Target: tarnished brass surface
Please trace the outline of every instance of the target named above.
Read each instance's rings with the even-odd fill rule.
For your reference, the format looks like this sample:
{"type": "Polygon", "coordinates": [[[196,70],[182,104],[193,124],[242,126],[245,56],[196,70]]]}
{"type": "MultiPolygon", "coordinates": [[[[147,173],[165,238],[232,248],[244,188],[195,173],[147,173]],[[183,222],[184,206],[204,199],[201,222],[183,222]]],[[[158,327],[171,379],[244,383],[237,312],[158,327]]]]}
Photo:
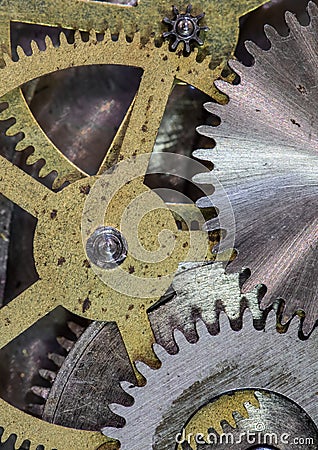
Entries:
{"type": "MultiPolygon", "coordinates": [[[[196,57],[183,58],[177,52],[178,66],[187,75],[186,79],[181,77],[181,73],[173,73],[173,64],[171,67],[171,52],[167,53],[167,47],[162,47],[169,56],[166,64],[157,64],[152,52],[136,53],[133,58],[128,58],[122,53],[121,42],[116,42],[115,47],[107,49],[108,57],[102,64],[122,64],[142,67],[145,71],[145,77],[137,95],[135,111],[147,108],[147,89],[157,93],[163,111],[170,92],[169,80],[161,81],[167,75],[165,67],[172,76],[195,86],[221,103],[226,100],[213,85],[214,80],[222,75],[222,71],[229,56],[233,53],[239,30],[239,17],[250,10],[265,3],[264,1],[248,0],[219,2],[215,0],[210,2],[202,1],[194,6],[194,11],[205,11],[206,21],[210,29],[204,37],[205,44],[199,49],[196,57]]],[[[3,49],[10,52],[10,22],[17,21],[84,30],[104,32],[107,28],[111,34],[119,33],[123,28],[126,35],[138,42],[142,46],[151,39],[155,39],[156,43],[162,44],[161,34],[165,27],[161,20],[172,9],[169,2],[154,2],[150,0],[140,3],[137,7],[121,6],[99,2],[85,1],[53,2],[48,0],[39,4],[33,1],[3,1],[0,5],[0,42],[3,49]]],[[[9,105],[2,118],[15,116],[16,123],[9,133],[24,132],[26,137],[17,145],[17,150],[21,150],[31,145],[36,149],[29,159],[30,163],[44,157],[46,163],[40,174],[44,176],[53,170],[57,171],[59,176],[55,181],[55,186],[59,185],[66,179],[76,180],[84,174],[78,170],[57,151],[54,145],[43,132],[33,117],[19,88],[4,99],[9,105]]],[[[71,62],[67,57],[62,65],[53,70],[71,67],[71,62]]],[[[134,128],[129,112],[121,128],[127,128],[126,121],[134,128]]],[[[113,161],[109,153],[115,151],[112,145],[106,160],[113,161]]],[[[158,129],[154,128],[148,133],[156,133],[158,129]]],[[[136,128],[134,132],[139,136],[140,130],[136,128]]],[[[187,3],[179,6],[185,8],[187,3]]],[[[156,98],[152,105],[156,106],[156,98]]],[[[41,72],[34,76],[40,76],[41,72]]]]}
{"type": "MultiPolygon", "coordinates": [[[[81,236],[81,221],[85,200],[96,179],[92,177],[80,179],[57,194],[43,186],[4,158],[1,158],[1,193],[38,219],[34,244],[36,267],[41,279],[0,310],[0,321],[5,324],[1,334],[1,348],[44,315],[61,304],[71,311],[96,320],[116,321],[119,327],[132,362],[140,358],[152,365],[156,364],[151,349],[153,337],[146,314],[147,308],[164,293],[169,286],[180,261],[185,260],[189,249],[187,245],[189,237],[187,232],[178,233],[173,215],[162,201],[161,212],[157,219],[142,223],[141,240],[144,246],[152,248],[154,236],[158,235],[161,229],[172,228],[176,234],[177,252],[175,258],[167,259],[168,265],[160,263],[160,275],[156,266],[150,265],[134,269],[142,277],[159,277],[167,271],[169,277],[163,282],[160,293],[156,289],[153,298],[134,298],[107,288],[106,284],[101,283],[91,268],[87,266],[81,236]],[[158,229],[148,230],[149,224],[154,222],[158,229]]],[[[168,95],[175,74],[178,70],[182,78],[187,79],[188,75],[179,66],[179,56],[172,54],[165,58],[165,48],[157,49],[152,43],[141,48],[128,43],[121,37],[121,57],[127,63],[135,61],[140,52],[152,52],[152,59],[163,66],[162,73],[168,84],[168,89],[163,80],[159,86],[165,86],[164,92],[160,89],[152,94],[151,85],[155,71],[147,71],[143,79],[144,93],[148,92],[148,106],[144,109],[144,100],[137,96],[131,118],[136,125],[129,127],[121,144],[119,158],[125,160],[102,177],[106,184],[116,183],[123,175],[127,176],[132,166],[132,178],[140,177],[136,181],[120,190],[110,199],[105,219],[108,225],[118,226],[122,210],[126,203],[145,191],[152,192],[142,184],[142,177],[146,172],[153,143],[163,112],[158,106],[164,97],[168,95]],[[145,152],[142,167],[135,168],[135,159],[129,161],[128,157],[145,152]],[[147,137],[140,140],[138,132],[147,137]]],[[[105,47],[117,45],[110,38],[100,44],[93,38],[87,43],[79,42],[72,46],[65,42],[58,49],[47,43],[47,50],[41,53],[35,49],[32,58],[21,55],[19,63],[14,63],[6,57],[6,67],[0,71],[1,95],[16,88],[35,76],[73,65],[105,62],[105,47]],[[9,75],[15,72],[15,80],[9,75]]],[[[16,432],[16,428],[8,426],[8,419],[3,419],[7,432],[16,432]]],[[[129,271],[133,261],[128,259],[123,269],[129,271]]]]}
{"type": "MultiPolygon", "coordinates": [[[[81,0],[55,1],[45,0],[39,3],[31,0],[2,0],[0,4],[1,32],[1,45],[8,50],[10,21],[23,22],[54,26],[61,26],[66,28],[102,32],[109,28],[112,34],[116,34],[123,28],[128,36],[132,37],[139,30],[144,43],[152,35],[161,42],[161,33],[168,28],[161,22],[165,16],[172,15],[171,2],[167,0],[163,0],[156,2],[152,0],[143,0],[135,7],[124,6],[94,1],[81,0]]],[[[215,75],[218,76],[220,72],[220,65],[225,62],[232,53],[237,40],[239,25],[238,18],[267,1],[261,0],[228,0],[221,3],[217,0],[207,1],[201,0],[193,4],[193,15],[204,11],[206,15],[203,23],[210,27],[204,38],[205,43],[199,52],[203,56],[209,53],[213,58],[213,68],[217,68],[215,75]]],[[[182,1],[177,3],[180,11],[185,11],[188,2],[182,1]]]]}
{"type": "MultiPolygon", "coordinates": [[[[102,42],[97,42],[93,32],[88,42],[82,42],[80,35],[76,35],[74,44],[68,44],[62,34],[60,47],[54,48],[50,40],[46,40],[46,50],[42,53],[32,43],[33,57],[27,57],[18,49],[19,61],[14,64],[10,57],[4,55],[4,66],[0,71],[0,97],[10,105],[1,118],[16,117],[16,125],[9,130],[9,135],[23,130],[25,137],[18,146],[19,151],[30,145],[36,148],[30,160],[46,159],[42,177],[53,170],[58,172],[55,188],[67,180],[77,182],[55,195],[2,157],[0,161],[1,193],[20,206],[38,219],[35,256],[41,279],[0,311],[1,334],[0,347],[4,346],[41,317],[62,303],[69,309],[78,314],[101,320],[116,320],[124,338],[131,360],[141,359],[154,364],[150,345],[154,339],[144,310],[155,300],[137,301],[133,309],[123,296],[118,296],[111,309],[101,305],[100,297],[107,305],[107,298],[100,292],[90,292],[89,285],[95,285],[97,276],[85,264],[85,255],[80,244],[80,219],[87,189],[95,180],[85,178],[85,173],[66,160],[42,131],[33,117],[19,89],[25,83],[46,74],[76,66],[99,64],[121,64],[141,67],[144,72],[139,90],[111,149],[116,155],[108,153],[102,168],[109,167],[109,162],[120,161],[142,153],[151,153],[170,92],[177,79],[196,87],[222,103],[226,98],[218,92],[213,83],[221,74],[226,59],[232,53],[238,34],[238,17],[265,2],[256,0],[217,2],[201,2],[195,5],[194,13],[204,11],[210,31],[206,34],[204,47],[187,57],[169,51],[167,43],[162,44],[160,36],[165,27],[161,22],[171,9],[170,2],[144,1],[137,7],[117,6],[99,2],[83,1],[54,2],[47,0],[42,2],[28,1],[0,1],[0,39],[2,50],[10,52],[10,22],[22,22],[101,32],[108,29],[102,42]],[[118,34],[118,40],[113,42],[111,34],[118,34]],[[56,260],[57,251],[61,252],[60,260],[56,260]]],[[[42,443],[47,448],[76,450],[80,448],[93,450],[101,445],[110,449],[117,448],[115,443],[98,434],[65,429],[43,423],[18,411],[0,399],[1,426],[5,426],[5,435],[16,433],[19,440],[30,439],[32,448],[42,443]]]]}

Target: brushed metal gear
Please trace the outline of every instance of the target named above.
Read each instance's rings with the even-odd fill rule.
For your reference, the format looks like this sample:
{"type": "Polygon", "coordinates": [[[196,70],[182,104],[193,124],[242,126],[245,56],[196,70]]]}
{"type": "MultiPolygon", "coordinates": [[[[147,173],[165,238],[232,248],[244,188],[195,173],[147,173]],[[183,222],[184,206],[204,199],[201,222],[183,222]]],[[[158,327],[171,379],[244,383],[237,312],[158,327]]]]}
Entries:
{"type": "MultiPolygon", "coordinates": [[[[121,385],[134,399],[134,404],[130,407],[111,405],[112,410],[127,421],[125,427],[116,429],[106,428],[104,432],[120,441],[122,450],[136,450],[140,448],[155,449],[171,449],[176,445],[176,437],[188,421],[203,405],[222,394],[250,387],[252,396],[249,402],[255,405],[254,391],[268,391],[285,397],[299,406],[310,416],[311,420],[305,422],[305,428],[315,442],[307,447],[311,449],[316,448],[318,440],[317,424],[318,418],[318,408],[316,387],[317,381],[317,329],[307,341],[301,341],[296,337],[299,326],[299,320],[295,318],[291,323],[287,333],[278,335],[275,325],[275,315],[268,318],[265,330],[258,333],[254,328],[251,319],[245,316],[244,325],[241,331],[236,332],[231,329],[227,318],[223,315],[220,320],[221,333],[213,338],[209,335],[203,325],[198,324],[199,341],[194,344],[189,344],[180,332],[176,332],[175,337],[179,350],[177,355],[169,355],[160,345],[155,345],[154,349],[162,364],[161,369],[153,370],[141,362],[138,367],[148,381],[145,387],[134,387],[127,383],[121,385]]],[[[239,403],[235,407],[219,415],[215,428],[222,431],[223,420],[233,424],[233,413],[241,411],[244,405],[239,403]]],[[[291,409],[292,421],[301,422],[304,417],[298,416],[291,409]]],[[[264,420],[265,428],[262,433],[270,432],[270,420],[264,420]]],[[[267,416],[260,406],[259,417],[267,416]]],[[[282,448],[300,448],[286,446],[282,448]]],[[[287,431],[290,424],[286,424],[287,431]]],[[[281,432],[285,431],[283,425],[281,432]]]]}
{"type": "MultiPolygon", "coordinates": [[[[212,150],[196,150],[195,156],[213,162],[215,172],[228,193],[236,218],[236,241],[237,257],[227,268],[228,272],[237,272],[244,268],[250,269],[250,275],[243,287],[243,293],[261,284],[265,285],[267,290],[261,302],[261,307],[266,307],[279,298],[285,302],[281,322],[286,323],[297,312],[304,315],[303,332],[308,335],[317,320],[317,242],[318,235],[317,212],[317,187],[318,173],[315,99],[317,95],[317,58],[316,45],[318,33],[318,11],[314,2],[308,5],[310,24],[303,27],[292,14],[286,13],[286,22],[290,30],[288,36],[280,36],[273,28],[266,26],[265,31],[272,47],[267,51],[262,50],[252,43],[245,43],[248,50],[256,60],[252,67],[246,67],[233,60],[230,65],[240,77],[240,85],[234,86],[220,82],[215,83],[229,98],[228,104],[223,107],[210,103],[205,106],[207,110],[220,118],[221,122],[217,127],[201,126],[199,132],[216,140],[216,147],[212,150]]],[[[208,229],[214,229],[214,219],[205,224],[208,229]]],[[[201,206],[212,199],[201,199],[198,204],[201,206]]]]}
{"type": "MultiPolygon", "coordinates": [[[[33,392],[44,400],[44,405],[32,405],[31,410],[50,422],[70,427],[96,430],[108,425],[118,426],[120,422],[107,406],[114,401],[125,404],[129,403],[125,392],[120,389],[120,381],[126,381],[137,384],[117,327],[112,323],[93,322],[75,343],[59,338],[59,342],[68,352],[66,359],[58,355],[53,356],[58,368],[53,376],[42,368],[39,373],[50,381],[51,387],[45,389],[34,385],[33,392]]],[[[192,342],[198,339],[195,327],[195,317],[191,313],[194,304],[199,315],[199,300],[202,300],[200,316],[208,327],[209,332],[215,334],[219,332],[219,308],[224,310],[232,325],[237,328],[242,326],[242,316],[245,308],[249,308],[254,320],[254,325],[263,329],[268,312],[261,312],[256,291],[244,298],[240,292],[238,275],[226,275],[221,263],[207,265],[188,263],[176,276],[173,283],[175,290],[174,298],[161,304],[148,315],[157,342],[171,353],[176,353],[177,349],[172,331],[177,327],[181,329],[187,339],[192,342]],[[223,309],[218,304],[217,299],[222,299],[223,309]]]]}

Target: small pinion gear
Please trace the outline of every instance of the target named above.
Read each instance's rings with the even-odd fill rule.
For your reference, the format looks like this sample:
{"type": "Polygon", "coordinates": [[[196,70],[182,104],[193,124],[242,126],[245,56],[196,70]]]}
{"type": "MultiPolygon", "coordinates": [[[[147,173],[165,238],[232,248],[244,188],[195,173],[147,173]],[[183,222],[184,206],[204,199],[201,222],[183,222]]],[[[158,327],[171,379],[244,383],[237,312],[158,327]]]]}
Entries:
{"type": "Polygon", "coordinates": [[[162,21],[172,27],[170,31],[163,33],[163,38],[170,38],[175,39],[171,46],[171,50],[175,51],[180,42],[183,42],[185,51],[188,55],[191,51],[190,44],[191,41],[196,41],[199,45],[203,45],[203,41],[199,38],[199,34],[201,30],[206,30],[210,29],[206,26],[199,26],[199,22],[205,15],[205,13],[202,13],[196,16],[192,16],[191,12],[192,10],[192,5],[189,4],[186,9],[186,13],[180,14],[177,8],[173,5],[173,11],[176,16],[172,20],[166,17],[162,21]]]}

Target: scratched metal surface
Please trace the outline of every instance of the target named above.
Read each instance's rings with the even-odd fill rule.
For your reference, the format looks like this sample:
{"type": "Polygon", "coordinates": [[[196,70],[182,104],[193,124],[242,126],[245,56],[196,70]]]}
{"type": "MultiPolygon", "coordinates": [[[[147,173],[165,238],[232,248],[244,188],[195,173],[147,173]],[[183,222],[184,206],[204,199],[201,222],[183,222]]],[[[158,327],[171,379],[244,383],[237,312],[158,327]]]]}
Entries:
{"type": "MultiPolygon", "coordinates": [[[[213,162],[216,174],[228,193],[236,218],[236,240],[235,245],[239,255],[228,267],[228,272],[236,272],[249,267],[251,275],[243,286],[243,293],[262,283],[268,288],[261,305],[265,308],[279,297],[286,302],[282,320],[287,322],[298,309],[306,312],[303,329],[308,335],[318,317],[317,301],[318,285],[317,257],[318,243],[318,181],[317,112],[316,105],[318,96],[317,51],[318,21],[317,8],[312,5],[310,10],[312,18],[310,25],[302,27],[294,16],[289,14],[286,19],[291,33],[286,37],[279,36],[273,29],[267,28],[266,32],[272,44],[270,51],[264,51],[251,44],[247,47],[257,61],[250,69],[234,61],[231,65],[241,78],[241,82],[237,87],[222,83],[217,84],[229,97],[229,103],[223,107],[211,103],[206,105],[207,110],[221,118],[221,124],[216,127],[199,127],[201,133],[212,138],[216,143],[215,148],[198,150],[194,155],[213,162]]],[[[213,220],[206,225],[213,229],[213,220]]]]}

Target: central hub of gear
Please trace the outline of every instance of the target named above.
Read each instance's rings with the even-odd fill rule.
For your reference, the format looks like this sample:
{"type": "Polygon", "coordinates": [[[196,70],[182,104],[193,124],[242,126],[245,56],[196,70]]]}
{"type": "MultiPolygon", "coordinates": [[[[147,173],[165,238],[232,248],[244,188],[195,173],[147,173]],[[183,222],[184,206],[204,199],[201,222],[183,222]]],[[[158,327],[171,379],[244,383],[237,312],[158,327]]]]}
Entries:
{"type": "Polygon", "coordinates": [[[204,261],[207,249],[207,234],[202,232],[196,232],[197,238],[192,237],[191,232],[179,232],[173,213],[159,196],[143,184],[143,177],[149,162],[148,154],[134,159],[121,162],[99,177],[93,177],[73,183],[46,201],[45,210],[39,217],[34,243],[34,252],[36,267],[41,279],[50,281],[56,287],[55,292],[51,292],[52,300],[63,298],[63,306],[75,313],[97,320],[119,321],[119,316],[131,315],[131,309],[137,305],[145,310],[164,295],[172,282],[180,262],[199,258],[204,261]],[[105,307],[105,298],[108,304],[113,307],[105,307]]]}
{"type": "Polygon", "coordinates": [[[128,248],[126,240],[122,234],[116,229],[112,227],[100,227],[88,238],[86,245],[86,252],[89,258],[90,262],[101,268],[106,269],[114,268],[121,264],[126,259],[128,248]]]}
{"type": "Polygon", "coordinates": [[[176,25],[176,30],[178,34],[182,37],[189,37],[193,34],[195,27],[195,26],[192,20],[186,17],[179,20],[176,25]]]}

